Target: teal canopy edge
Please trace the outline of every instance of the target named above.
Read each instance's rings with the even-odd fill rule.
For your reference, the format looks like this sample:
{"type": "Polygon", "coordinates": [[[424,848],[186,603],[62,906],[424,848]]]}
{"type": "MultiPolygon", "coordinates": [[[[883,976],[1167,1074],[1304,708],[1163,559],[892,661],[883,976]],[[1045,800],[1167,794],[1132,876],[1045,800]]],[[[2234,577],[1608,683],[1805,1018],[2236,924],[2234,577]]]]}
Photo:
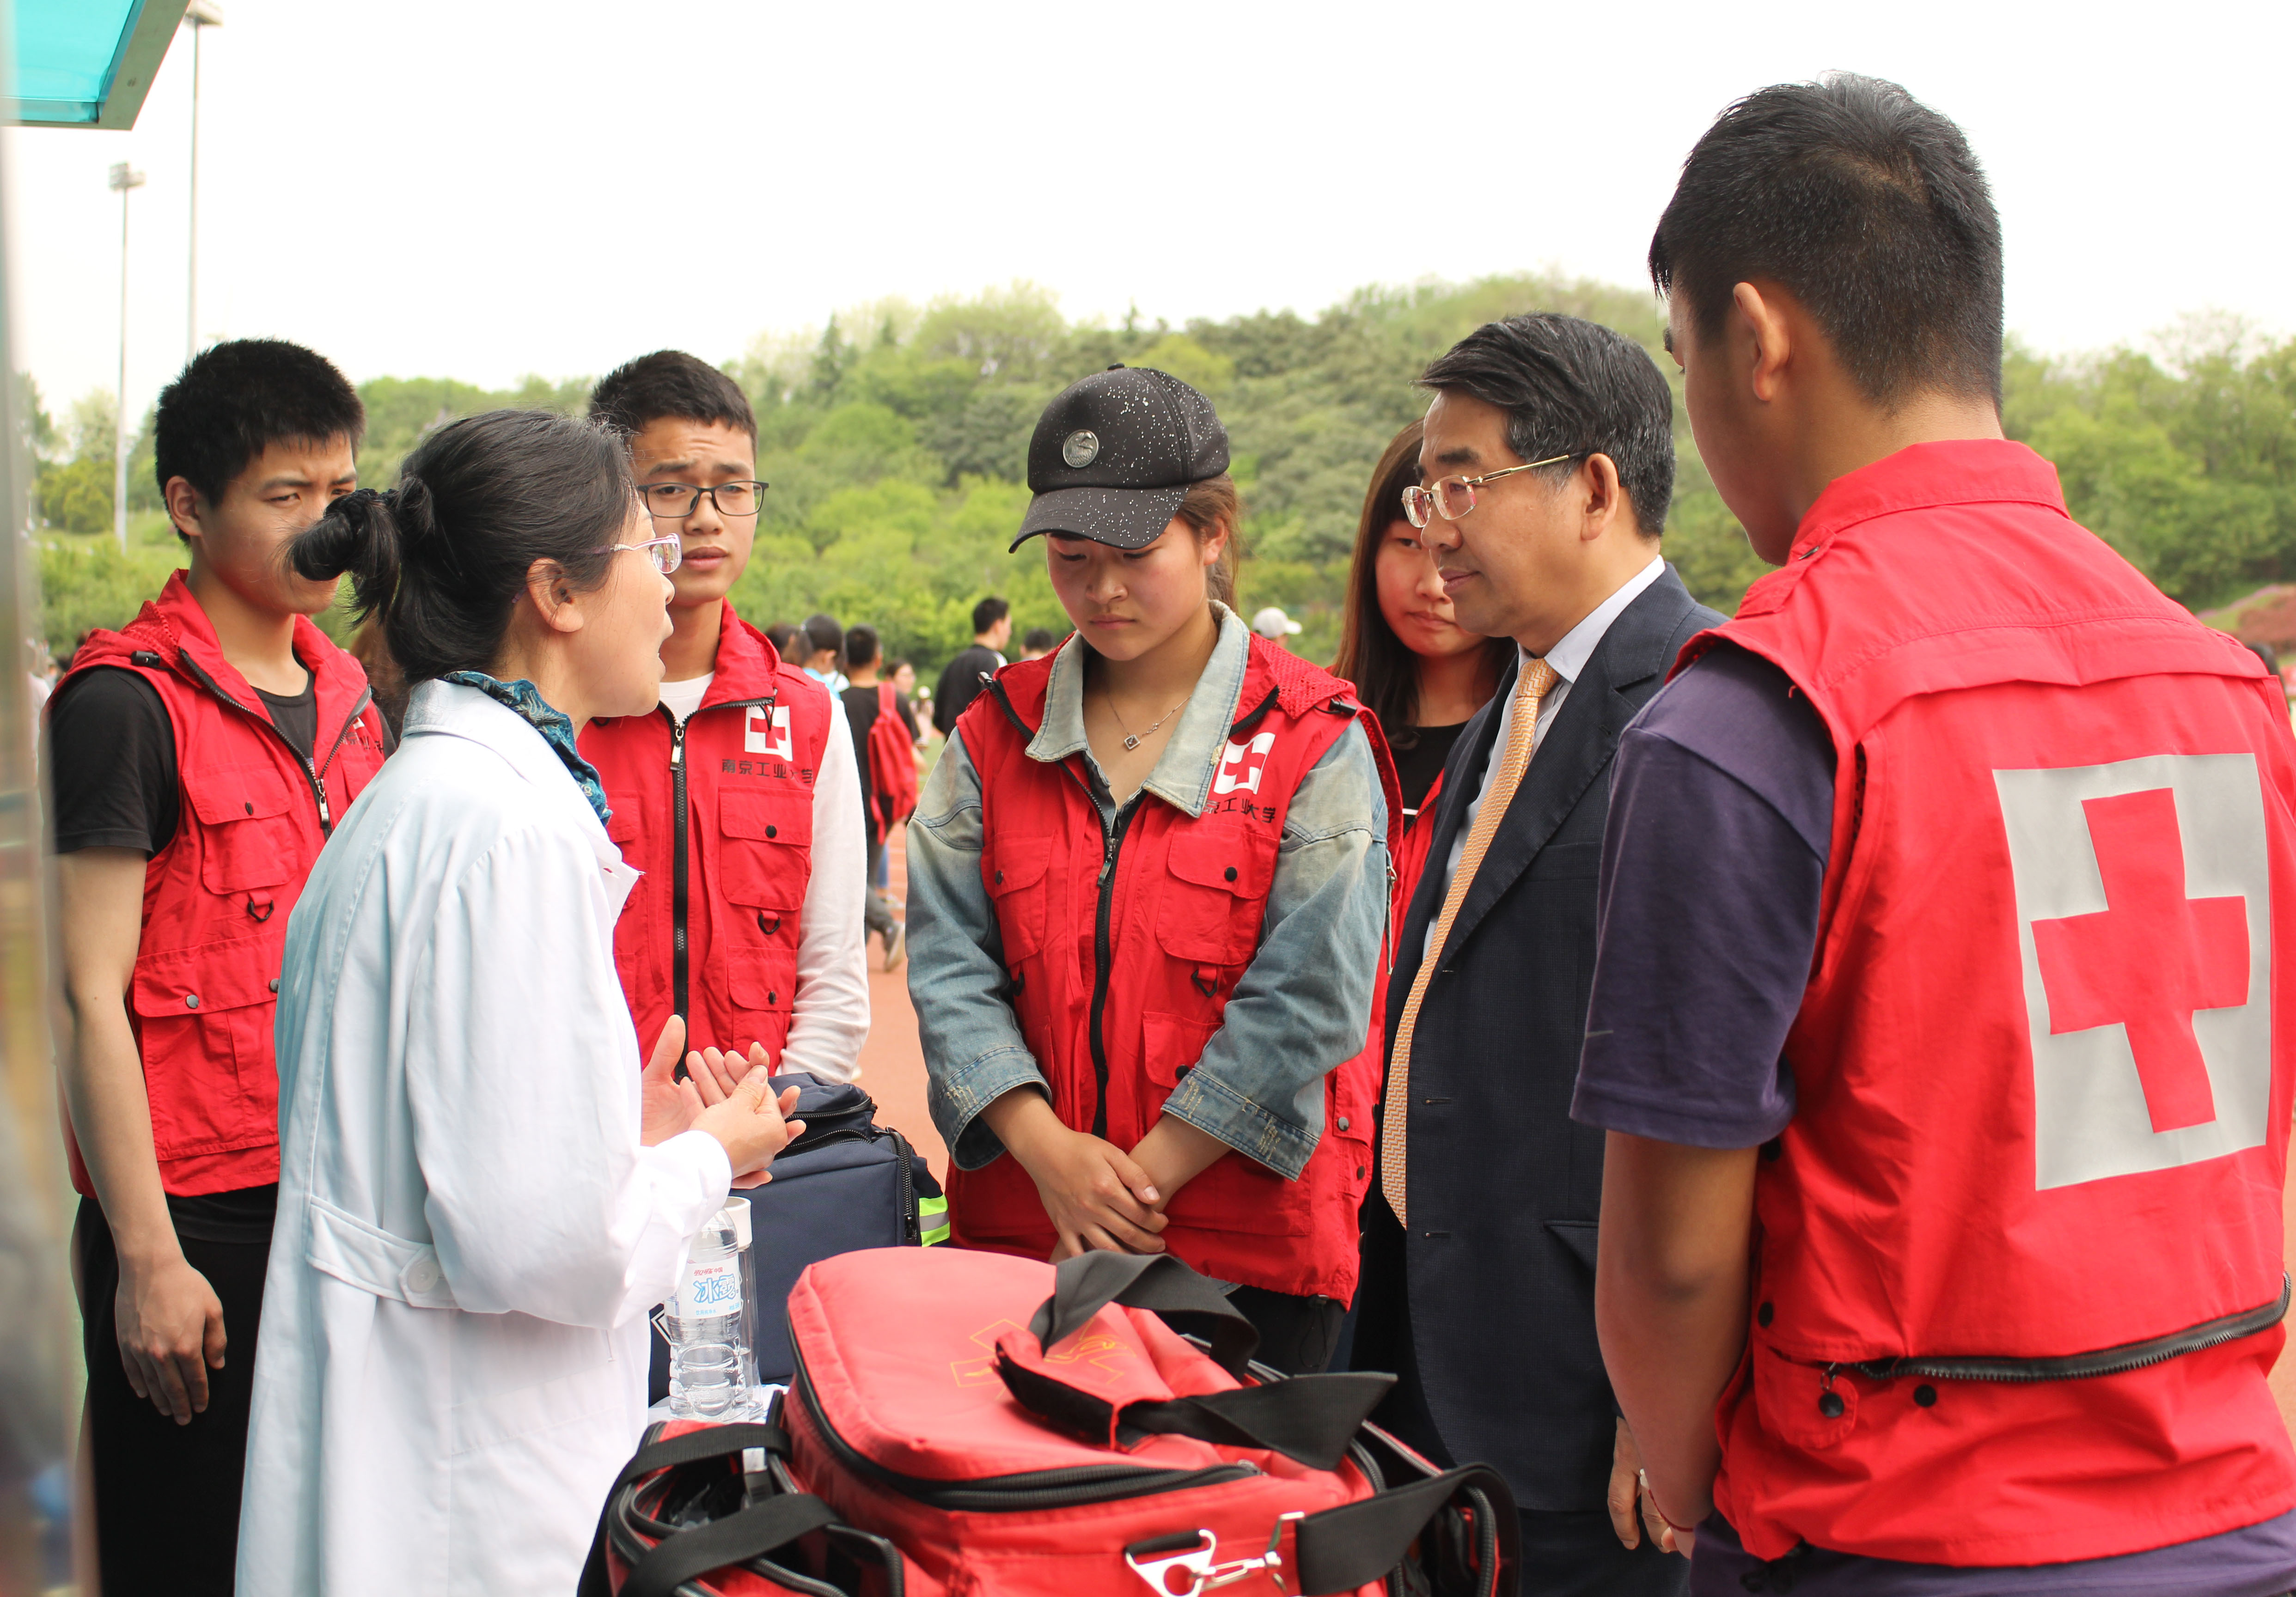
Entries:
{"type": "Polygon", "coordinates": [[[188,0],[12,0],[12,93],[0,97],[0,120],[28,126],[122,130],[133,127],[187,7],[188,0]],[[115,37],[99,20],[107,11],[119,19],[115,37]],[[91,37],[89,21],[97,20],[99,30],[91,37]]]}

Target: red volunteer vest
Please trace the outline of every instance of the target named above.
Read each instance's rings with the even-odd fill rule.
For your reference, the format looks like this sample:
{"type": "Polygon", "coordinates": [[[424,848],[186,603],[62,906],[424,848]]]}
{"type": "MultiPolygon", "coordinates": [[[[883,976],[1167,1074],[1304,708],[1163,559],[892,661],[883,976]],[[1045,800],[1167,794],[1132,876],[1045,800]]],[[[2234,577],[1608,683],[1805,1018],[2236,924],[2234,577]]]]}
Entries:
{"type": "Polygon", "coordinates": [[[1758,1557],[1778,1558],[1800,1542],[1874,1557],[1964,1566],[2060,1562],[2146,1551],[2256,1523],[2296,1506],[2296,1459],[2265,1379],[2284,1342],[2281,1194],[2291,1110],[2289,1016],[2296,962],[2296,750],[2281,689],[2234,640],[2201,625],[2067,515],[2053,469],[2020,445],[1967,441],[1914,446],[1833,484],[1807,514],[1786,567],[1754,585],[1734,621],[1691,641],[1683,663],[1723,639],[1777,663],[1808,698],[1834,739],[1840,778],[1816,968],[1785,1048],[1799,1110],[1759,1167],[1757,1274],[1748,1357],[1717,1413],[1725,1451],[1716,1503],[1758,1557]]]}
{"type": "MultiPolygon", "coordinates": [[[[1376,724],[1345,684],[1255,635],[1222,769],[1202,815],[1194,819],[1152,797],[1132,810],[1103,889],[1103,829],[1078,759],[1052,766],[1029,758],[1054,656],[1007,666],[958,720],[983,793],[983,880],[997,918],[1010,981],[1007,995],[1063,1122],[1129,1150],[1154,1125],[1165,1099],[1200,1058],[1259,945],[1289,800],[1308,771],[1357,719],[1372,735],[1395,817],[1394,782],[1376,724]]],[[[1276,1291],[1351,1300],[1357,1274],[1357,1212],[1368,1179],[1379,1063],[1375,1046],[1333,1068],[1325,1079],[1324,1132],[1300,1179],[1291,1181],[1238,1152],[1226,1154],[1170,1199],[1164,1240],[1171,1252],[1201,1274],[1276,1291]]],[[[1046,1258],[1056,1241],[1031,1177],[1008,1156],[976,1170],[950,1170],[952,1237],[959,1245],[1046,1258]]]]}
{"type": "Polygon", "coordinates": [[[579,751],[599,769],[612,815],[606,830],[628,864],[644,872],[616,925],[616,964],[639,1036],[648,1051],[670,1014],[685,1016],[689,1046],[744,1051],[759,1041],[777,1061],[788,1036],[796,992],[800,913],[811,874],[814,790],[831,722],[830,697],[823,685],[782,660],[763,635],[738,618],[729,602],[724,605],[713,681],[701,708],[679,728],[667,711],[592,721],[578,739],[579,751]]]}
{"type": "MultiPolygon", "coordinates": [[[[294,654],[315,676],[318,737],[308,762],[279,734],[254,689],[223,658],[211,625],[178,572],[123,630],[94,632],[76,653],[68,682],[99,666],[132,670],[155,687],[172,725],[179,785],[179,817],[174,839],[147,863],[141,937],[129,995],[129,1020],[142,1059],[163,1188],[184,1197],[265,1185],[278,1180],[278,1092],[272,1029],[288,918],[332,827],[373,778],[385,757],[384,729],[361,666],[303,617],[294,618],[294,654]]],[[[83,1196],[96,1196],[68,1122],[68,1151],[73,1184],[83,1196]]]]}

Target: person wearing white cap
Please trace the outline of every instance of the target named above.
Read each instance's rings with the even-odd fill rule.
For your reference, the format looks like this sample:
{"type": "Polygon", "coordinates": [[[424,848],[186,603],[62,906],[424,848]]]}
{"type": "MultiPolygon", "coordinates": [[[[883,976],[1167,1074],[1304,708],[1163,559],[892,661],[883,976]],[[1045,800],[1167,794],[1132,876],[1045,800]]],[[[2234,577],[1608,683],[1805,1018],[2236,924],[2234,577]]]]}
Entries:
{"type": "Polygon", "coordinates": [[[1256,612],[1250,624],[1252,631],[1262,637],[1279,643],[1287,637],[1302,632],[1301,624],[1290,618],[1285,611],[1279,607],[1268,606],[1256,612]]]}

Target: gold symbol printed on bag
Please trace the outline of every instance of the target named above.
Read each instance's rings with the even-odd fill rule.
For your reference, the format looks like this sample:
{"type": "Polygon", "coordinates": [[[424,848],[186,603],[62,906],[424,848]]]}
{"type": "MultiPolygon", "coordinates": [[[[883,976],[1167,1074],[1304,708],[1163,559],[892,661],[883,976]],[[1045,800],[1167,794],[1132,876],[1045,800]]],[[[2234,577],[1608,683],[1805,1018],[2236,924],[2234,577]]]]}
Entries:
{"type": "Polygon", "coordinates": [[[1100,441],[1095,433],[1088,430],[1078,430],[1068,435],[1062,445],[1062,457],[1069,467],[1079,470],[1090,465],[1097,457],[1100,448],[1100,441]]]}

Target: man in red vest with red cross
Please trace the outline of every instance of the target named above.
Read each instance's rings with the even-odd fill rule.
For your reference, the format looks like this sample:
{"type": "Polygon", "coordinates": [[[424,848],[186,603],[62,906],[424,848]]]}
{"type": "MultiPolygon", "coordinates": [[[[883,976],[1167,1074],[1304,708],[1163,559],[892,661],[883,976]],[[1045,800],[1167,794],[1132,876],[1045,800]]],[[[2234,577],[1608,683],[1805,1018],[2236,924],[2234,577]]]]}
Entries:
{"type": "Polygon", "coordinates": [[[1650,250],[1700,452],[1772,574],[1752,586],[1734,620],[1695,639],[1620,745],[1604,848],[1602,930],[1574,1116],[1608,1132],[1595,1300],[1604,1359],[1644,1465],[1637,1527],[1693,1557],[1693,1592],[1964,1595],[2171,1591],[2184,1597],[2270,1597],[2296,1586],[2296,1456],[2266,1380],[2284,1342],[2282,1200],[2294,1055],[2278,1026],[2296,991],[2296,751],[2280,689],[2241,645],[2197,622],[2069,514],[2054,470],[2001,430],[2002,246],[1987,183],[1958,128],[1890,83],[1845,76],[1765,90],[1730,108],[1693,151],[1650,250]]]}

